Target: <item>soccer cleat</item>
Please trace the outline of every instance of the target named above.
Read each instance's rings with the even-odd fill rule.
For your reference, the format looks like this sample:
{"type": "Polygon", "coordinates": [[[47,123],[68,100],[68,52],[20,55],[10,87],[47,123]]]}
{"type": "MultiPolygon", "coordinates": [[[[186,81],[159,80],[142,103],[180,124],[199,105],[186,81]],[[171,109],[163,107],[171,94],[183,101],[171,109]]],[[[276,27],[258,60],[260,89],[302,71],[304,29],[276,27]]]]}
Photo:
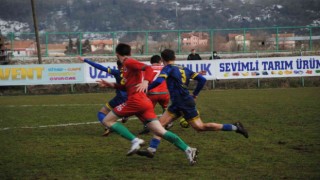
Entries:
{"type": "Polygon", "coordinates": [[[245,137],[248,138],[248,133],[246,129],[244,127],[241,122],[237,122],[233,124],[237,127],[236,133],[240,133],[241,134],[245,137]]]}
{"type": "Polygon", "coordinates": [[[198,152],[197,148],[191,148],[186,151],[187,159],[188,159],[191,166],[195,164],[197,161],[197,156],[199,152],[198,152]]]}
{"type": "Polygon", "coordinates": [[[105,137],[108,136],[111,132],[111,130],[107,128],[105,128],[105,130],[103,134],[101,135],[105,137]]]}
{"type": "Polygon", "coordinates": [[[144,156],[149,158],[153,158],[155,154],[155,153],[152,152],[147,149],[145,150],[139,150],[135,153],[137,153],[137,155],[144,156]]]}
{"type": "Polygon", "coordinates": [[[141,135],[144,134],[148,134],[150,131],[147,126],[144,126],[143,130],[142,130],[137,134],[141,135]]]}
{"type": "Polygon", "coordinates": [[[169,122],[171,123],[168,123],[165,127],[166,130],[168,130],[173,127],[173,122],[169,122]]]}
{"type": "Polygon", "coordinates": [[[136,142],[132,143],[131,149],[127,152],[127,156],[130,156],[136,153],[141,147],[142,146],[145,144],[145,141],[141,139],[138,139],[136,142]]]}
{"type": "Polygon", "coordinates": [[[179,121],[180,126],[183,128],[188,128],[189,126],[188,120],[187,122],[185,119],[186,118],[181,118],[179,121]]]}

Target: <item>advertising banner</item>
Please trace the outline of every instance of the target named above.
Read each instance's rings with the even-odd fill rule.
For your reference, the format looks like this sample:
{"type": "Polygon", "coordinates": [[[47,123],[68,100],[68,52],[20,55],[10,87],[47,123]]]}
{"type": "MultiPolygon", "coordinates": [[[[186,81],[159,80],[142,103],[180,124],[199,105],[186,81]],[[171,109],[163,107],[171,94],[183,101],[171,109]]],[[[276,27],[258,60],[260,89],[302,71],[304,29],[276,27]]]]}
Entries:
{"type": "Polygon", "coordinates": [[[216,79],[233,79],[256,78],[272,78],[291,77],[314,76],[320,76],[320,56],[305,56],[301,57],[281,57],[265,58],[261,58],[253,59],[255,58],[245,59],[229,59],[215,60],[213,65],[214,67],[214,75],[216,79]]]}
{"type": "MultiPolygon", "coordinates": [[[[225,79],[265,78],[297,77],[310,76],[320,76],[320,56],[304,56],[300,57],[281,57],[259,58],[230,59],[208,60],[180,61],[176,61],[176,63],[188,68],[195,72],[205,71],[207,73],[203,76],[208,80],[225,79]]],[[[57,84],[96,83],[97,80],[104,79],[110,82],[115,82],[115,78],[110,74],[95,68],[86,63],[79,64],[55,64],[33,65],[4,65],[0,66],[0,86],[13,85],[34,85],[57,84]]],[[[117,68],[116,62],[111,62],[107,63],[100,63],[101,65],[115,69],[117,68]]],[[[145,63],[149,65],[149,62],[143,62],[145,63]]]]}
{"type": "Polygon", "coordinates": [[[193,61],[176,61],[176,64],[179,64],[195,72],[206,71],[206,74],[204,76],[207,80],[211,80],[215,79],[215,72],[214,65],[216,62],[217,61],[207,60],[197,60],[193,61]]]}
{"type": "MultiPolygon", "coordinates": [[[[97,80],[102,79],[103,79],[109,82],[116,82],[115,78],[110,74],[109,74],[106,72],[100,70],[86,63],[84,63],[84,69],[85,83],[96,83],[97,80]]],[[[98,63],[107,68],[109,67],[113,69],[117,69],[117,65],[116,62],[111,62],[107,63],[98,63]]]]}
{"type": "MultiPolygon", "coordinates": [[[[204,75],[208,80],[212,80],[214,79],[214,75],[213,70],[214,70],[213,65],[214,61],[209,60],[203,61],[176,61],[176,64],[178,64],[188,68],[194,71],[195,72],[206,71],[206,75],[204,75]]],[[[100,79],[104,79],[110,82],[115,82],[115,78],[111,75],[105,72],[95,68],[85,63],[84,70],[85,68],[85,79],[86,83],[96,83],[96,81],[100,79]]],[[[106,67],[111,67],[109,68],[116,69],[117,67],[116,62],[112,62],[108,63],[98,63],[106,67]]],[[[150,65],[150,63],[148,62],[142,62],[148,65],[150,65]]]]}
{"type": "Polygon", "coordinates": [[[55,84],[70,84],[83,83],[84,81],[83,64],[41,64],[39,65],[6,65],[0,66],[0,86],[11,85],[34,85],[55,84]]]}

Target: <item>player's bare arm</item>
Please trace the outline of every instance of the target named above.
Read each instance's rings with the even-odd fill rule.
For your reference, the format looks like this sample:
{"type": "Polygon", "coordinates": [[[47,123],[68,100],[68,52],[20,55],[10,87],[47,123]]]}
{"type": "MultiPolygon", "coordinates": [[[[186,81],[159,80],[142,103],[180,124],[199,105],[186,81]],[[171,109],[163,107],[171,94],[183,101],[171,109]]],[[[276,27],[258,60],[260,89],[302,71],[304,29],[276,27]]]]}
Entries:
{"type": "Polygon", "coordinates": [[[84,62],[84,58],[80,56],[76,57],[81,61],[84,62]]]}
{"type": "Polygon", "coordinates": [[[98,82],[100,87],[107,87],[114,88],[115,87],[115,83],[113,83],[106,81],[102,79],[100,80],[95,81],[98,82]]]}

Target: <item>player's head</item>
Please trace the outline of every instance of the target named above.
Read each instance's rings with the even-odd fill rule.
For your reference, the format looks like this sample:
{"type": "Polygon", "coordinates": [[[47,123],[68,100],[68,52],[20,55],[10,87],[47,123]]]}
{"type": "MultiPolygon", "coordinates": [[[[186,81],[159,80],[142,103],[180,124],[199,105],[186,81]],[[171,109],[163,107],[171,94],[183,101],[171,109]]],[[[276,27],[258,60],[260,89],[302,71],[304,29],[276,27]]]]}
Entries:
{"type": "Polygon", "coordinates": [[[131,54],[131,49],[130,45],[122,43],[119,43],[116,47],[116,53],[121,56],[130,56],[131,54]]]}
{"type": "Polygon", "coordinates": [[[156,63],[160,63],[161,59],[162,58],[158,55],[153,55],[150,60],[151,65],[152,64],[156,63]]]}
{"type": "Polygon", "coordinates": [[[162,60],[166,62],[170,61],[174,61],[175,59],[175,52],[173,50],[169,49],[166,49],[161,52],[161,56],[162,60]]]}

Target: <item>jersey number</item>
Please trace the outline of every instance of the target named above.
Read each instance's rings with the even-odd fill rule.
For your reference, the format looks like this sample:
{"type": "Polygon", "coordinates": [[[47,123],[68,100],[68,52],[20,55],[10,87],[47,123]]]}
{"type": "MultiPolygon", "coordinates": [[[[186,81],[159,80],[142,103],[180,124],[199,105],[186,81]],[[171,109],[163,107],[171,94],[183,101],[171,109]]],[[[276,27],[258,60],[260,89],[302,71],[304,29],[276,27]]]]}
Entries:
{"type": "Polygon", "coordinates": [[[182,77],[181,81],[182,79],[182,83],[186,83],[187,78],[186,80],[186,74],[184,70],[183,69],[179,69],[181,74],[181,79],[182,77]]]}

